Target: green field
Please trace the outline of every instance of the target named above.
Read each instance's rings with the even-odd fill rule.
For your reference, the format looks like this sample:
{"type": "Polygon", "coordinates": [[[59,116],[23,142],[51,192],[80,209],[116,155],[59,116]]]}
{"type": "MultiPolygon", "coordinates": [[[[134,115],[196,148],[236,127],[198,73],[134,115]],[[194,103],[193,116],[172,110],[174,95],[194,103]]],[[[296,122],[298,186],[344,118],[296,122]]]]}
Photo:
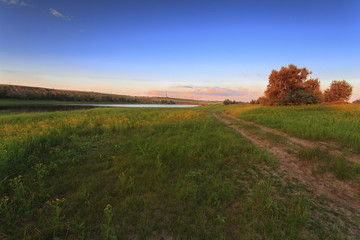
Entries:
{"type": "MultiPolygon", "coordinates": [[[[348,129],[360,129],[349,116],[357,116],[359,108],[342,109],[341,114],[332,106],[322,106],[291,108],[252,108],[241,106],[225,107],[202,107],[187,109],[96,109],[65,112],[15,114],[0,114],[0,198],[0,239],[254,239],[258,238],[273,239],[341,239],[345,236],[355,236],[348,229],[341,215],[338,221],[329,220],[326,214],[334,210],[316,204],[327,200],[313,195],[302,183],[284,182],[284,176],[272,174],[279,166],[276,157],[261,149],[214,118],[212,112],[224,111],[274,127],[278,127],[292,134],[298,134],[289,130],[291,121],[281,117],[270,117],[279,111],[288,116],[322,112],[323,118],[350,122],[342,125],[348,129]],[[280,120],[286,121],[285,128],[275,122],[280,120]]],[[[334,139],[346,143],[335,135],[320,135],[321,129],[314,138],[334,139]]],[[[299,121],[309,128],[309,122],[299,121]]],[[[351,136],[351,132],[342,138],[351,136]]]]}
{"type": "Polygon", "coordinates": [[[248,106],[228,108],[225,112],[231,115],[236,116],[242,119],[249,120],[270,127],[279,129],[285,132],[298,137],[316,140],[325,140],[338,142],[344,147],[351,151],[358,153],[360,153],[360,104],[353,104],[351,105],[309,105],[288,107],[288,106],[265,107],[255,106],[248,106]]]}

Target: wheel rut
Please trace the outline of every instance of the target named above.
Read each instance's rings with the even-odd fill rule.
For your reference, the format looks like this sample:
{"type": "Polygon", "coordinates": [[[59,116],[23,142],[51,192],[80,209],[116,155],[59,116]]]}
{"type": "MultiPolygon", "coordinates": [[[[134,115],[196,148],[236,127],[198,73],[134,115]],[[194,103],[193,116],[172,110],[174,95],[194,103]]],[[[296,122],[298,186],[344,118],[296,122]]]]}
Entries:
{"type": "MultiPolygon", "coordinates": [[[[308,166],[304,166],[299,158],[295,155],[287,152],[285,148],[279,145],[275,145],[267,140],[260,137],[233,123],[232,121],[212,112],[213,116],[218,120],[222,122],[244,137],[251,141],[254,145],[266,150],[276,157],[278,161],[278,165],[274,171],[280,172],[287,176],[288,179],[296,179],[301,183],[307,186],[315,195],[319,196],[324,195],[331,200],[328,206],[330,208],[343,212],[347,219],[351,220],[360,218],[360,198],[358,186],[349,181],[340,181],[333,175],[329,173],[322,175],[314,175],[312,171],[308,166]]],[[[297,138],[288,137],[284,134],[281,135],[285,137],[291,141],[296,142],[301,145],[306,145],[310,146],[309,142],[306,140],[300,142],[297,138]]],[[[257,126],[264,131],[271,131],[277,134],[277,130],[270,129],[260,125],[257,126]]],[[[359,229],[357,228],[352,230],[354,234],[359,234],[359,229]]],[[[314,147],[314,144],[310,145],[314,147]]]]}
{"type": "Polygon", "coordinates": [[[343,157],[349,161],[360,164],[360,156],[355,154],[350,153],[346,154],[348,155],[344,157],[342,152],[338,150],[334,150],[334,149],[342,147],[337,143],[333,142],[327,142],[310,140],[294,137],[276,129],[267,127],[253,122],[237,118],[237,117],[230,115],[226,114],[226,116],[234,120],[235,121],[241,122],[255,126],[259,128],[265,132],[269,132],[283,137],[287,139],[289,141],[304,147],[315,148],[313,147],[318,147],[323,150],[328,150],[329,154],[334,156],[343,157]]]}

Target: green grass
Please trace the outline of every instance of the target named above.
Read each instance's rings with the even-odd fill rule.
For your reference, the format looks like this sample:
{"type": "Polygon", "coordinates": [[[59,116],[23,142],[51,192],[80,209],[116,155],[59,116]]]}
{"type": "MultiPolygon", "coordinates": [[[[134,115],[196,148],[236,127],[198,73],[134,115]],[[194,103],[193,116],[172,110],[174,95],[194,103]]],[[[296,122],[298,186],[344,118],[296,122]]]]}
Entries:
{"type": "Polygon", "coordinates": [[[303,148],[299,151],[298,155],[301,160],[311,162],[316,165],[317,171],[321,172],[332,171],[338,179],[348,179],[357,180],[359,176],[359,166],[358,164],[347,161],[345,158],[337,156],[332,156],[328,154],[328,152],[319,148],[303,148]]]}
{"type": "Polygon", "coordinates": [[[278,178],[262,174],[262,165],[267,165],[268,170],[277,165],[273,157],[255,147],[249,142],[213,118],[205,108],[191,109],[95,109],[79,111],[6,115],[0,115],[0,193],[0,238],[7,239],[148,239],[172,238],[177,239],[252,239],[256,238],[281,239],[305,239],[331,236],[331,231],[324,233],[307,225],[313,208],[306,191],[288,183],[286,192],[278,178]]]}
{"type": "Polygon", "coordinates": [[[228,113],[239,117],[243,119],[253,121],[260,124],[278,129],[297,137],[317,140],[334,141],[341,143],[342,146],[348,150],[360,153],[360,126],[359,122],[360,116],[360,105],[355,104],[353,105],[330,105],[286,106],[269,107],[249,106],[232,107],[225,110],[228,113]]]}

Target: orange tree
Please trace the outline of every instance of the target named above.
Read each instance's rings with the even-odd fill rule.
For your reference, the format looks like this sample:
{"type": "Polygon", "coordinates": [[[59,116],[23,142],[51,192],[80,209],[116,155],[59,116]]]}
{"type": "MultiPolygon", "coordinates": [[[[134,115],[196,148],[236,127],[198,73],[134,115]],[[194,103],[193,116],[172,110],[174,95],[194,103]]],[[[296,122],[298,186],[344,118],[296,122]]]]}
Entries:
{"type": "Polygon", "coordinates": [[[324,91],[324,101],[327,102],[347,102],[352,94],[352,91],[353,87],[347,82],[345,80],[339,81],[333,80],[329,88],[324,91]]]}
{"type": "Polygon", "coordinates": [[[318,79],[308,79],[308,75],[312,73],[312,72],[305,68],[299,68],[296,66],[291,64],[287,67],[283,67],[278,71],[273,69],[269,77],[269,83],[265,92],[265,96],[260,100],[263,105],[287,105],[310,104],[317,103],[321,102],[322,94],[320,90],[320,83],[318,79]]]}

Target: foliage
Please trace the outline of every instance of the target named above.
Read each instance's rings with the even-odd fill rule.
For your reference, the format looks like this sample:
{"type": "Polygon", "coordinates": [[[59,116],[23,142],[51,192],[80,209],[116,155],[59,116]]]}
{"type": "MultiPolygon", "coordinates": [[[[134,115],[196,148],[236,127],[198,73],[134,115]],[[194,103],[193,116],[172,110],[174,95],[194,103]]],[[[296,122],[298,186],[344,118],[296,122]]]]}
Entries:
{"type": "Polygon", "coordinates": [[[169,100],[161,100],[161,104],[174,104],[176,103],[172,100],[168,101],[169,100]]]}
{"type": "Polygon", "coordinates": [[[226,105],[235,104],[236,103],[235,100],[231,101],[230,99],[227,99],[223,101],[223,104],[226,105]]]}
{"type": "Polygon", "coordinates": [[[32,100],[47,100],[70,101],[98,102],[113,102],[130,103],[134,103],[138,102],[138,99],[130,97],[120,96],[121,95],[106,94],[91,92],[70,91],[41,88],[20,86],[8,85],[2,85],[0,88],[0,99],[9,99],[32,100]]]}
{"type": "Polygon", "coordinates": [[[358,104],[360,104],[360,99],[356,99],[358,100],[353,101],[353,103],[358,104]]]}
{"type": "Polygon", "coordinates": [[[302,104],[317,103],[321,101],[320,83],[318,79],[308,79],[308,75],[312,73],[308,69],[304,68],[297,68],[297,66],[291,64],[286,67],[282,67],[279,71],[275,70],[272,71],[269,77],[269,83],[265,92],[265,97],[259,100],[264,105],[295,105],[302,104]]]}
{"type": "Polygon", "coordinates": [[[9,97],[8,96],[6,88],[2,87],[0,87],[0,99],[4,99],[9,97]]]}
{"type": "Polygon", "coordinates": [[[315,94],[307,90],[291,90],[293,91],[286,92],[283,96],[278,102],[278,105],[291,105],[310,104],[315,104],[321,102],[321,98],[320,94],[315,94]]]}
{"type": "Polygon", "coordinates": [[[256,99],[257,100],[253,99],[250,101],[250,104],[260,104],[260,98],[256,99]]]}
{"type": "Polygon", "coordinates": [[[333,80],[329,88],[324,91],[324,101],[327,102],[347,102],[350,98],[352,94],[353,87],[347,82],[344,80],[341,81],[333,80]]]}

